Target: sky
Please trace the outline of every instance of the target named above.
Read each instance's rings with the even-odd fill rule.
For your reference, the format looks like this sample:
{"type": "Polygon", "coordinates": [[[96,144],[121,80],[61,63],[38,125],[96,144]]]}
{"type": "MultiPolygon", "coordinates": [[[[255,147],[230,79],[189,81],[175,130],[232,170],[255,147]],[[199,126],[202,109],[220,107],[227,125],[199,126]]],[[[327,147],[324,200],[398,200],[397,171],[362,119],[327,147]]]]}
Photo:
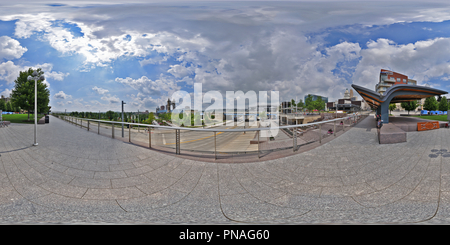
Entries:
{"type": "Polygon", "coordinates": [[[195,83],[202,83],[202,92],[217,91],[225,97],[226,91],[278,91],[280,101],[301,100],[308,94],[322,95],[333,101],[342,98],[346,89],[355,84],[375,90],[381,68],[403,74],[423,85],[450,91],[450,3],[443,1],[290,1],[283,2],[259,1],[163,1],[8,1],[0,0],[0,94],[6,96],[11,93],[20,71],[39,68],[43,70],[50,93],[50,104],[53,112],[76,111],[121,111],[121,101],[125,102],[125,111],[154,111],[177,91],[185,91],[193,95],[195,83]]]}

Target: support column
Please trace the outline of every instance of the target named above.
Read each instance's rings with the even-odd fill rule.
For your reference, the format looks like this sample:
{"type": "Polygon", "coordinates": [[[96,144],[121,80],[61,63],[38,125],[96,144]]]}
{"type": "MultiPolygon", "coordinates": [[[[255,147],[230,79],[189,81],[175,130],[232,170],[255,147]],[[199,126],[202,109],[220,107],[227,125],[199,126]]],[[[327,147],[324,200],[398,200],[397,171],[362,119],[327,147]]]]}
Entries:
{"type": "Polygon", "coordinates": [[[383,102],[379,108],[380,109],[381,119],[384,125],[385,124],[389,123],[389,103],[383,102]]]}

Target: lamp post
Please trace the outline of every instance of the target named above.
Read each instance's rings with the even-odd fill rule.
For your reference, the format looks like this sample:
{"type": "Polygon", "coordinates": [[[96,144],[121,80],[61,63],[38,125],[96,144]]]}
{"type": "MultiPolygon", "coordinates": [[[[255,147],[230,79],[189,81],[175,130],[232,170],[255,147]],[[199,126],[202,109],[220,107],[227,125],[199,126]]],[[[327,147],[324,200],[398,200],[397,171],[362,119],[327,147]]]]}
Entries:
{"type": "Polygon", "coordinates": [[[124,123],[123,125],[124,119],[124,104],[126,104],[123,100],[122,103],[122,137],[124,137],[124,123]]]}
{"type": "Polygon", "coordinates": [[[34,112],[35,118],[34,137],[34,144],[32,145],[37,146],[38,144],[36,139],[37,133],[37,80],[44,81],[45,79],[44,75],[39,76],[38,72],[36,71],[35,70],[32,74],[32,76],[30,75],[27,77],[28,81],[34,80],[35,82],[35,107],[34,112]]]}

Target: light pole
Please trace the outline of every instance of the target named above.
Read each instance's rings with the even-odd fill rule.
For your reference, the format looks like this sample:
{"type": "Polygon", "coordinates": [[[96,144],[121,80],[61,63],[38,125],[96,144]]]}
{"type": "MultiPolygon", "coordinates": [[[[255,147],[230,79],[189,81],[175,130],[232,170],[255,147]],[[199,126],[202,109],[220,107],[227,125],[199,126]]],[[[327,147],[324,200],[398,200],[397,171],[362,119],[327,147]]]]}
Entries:
{"type": "Polygon", "coordinates": [[[28,81],[34,80],[35,82],[35,107],[34,112],[35,118],[34,137],[34,146],[37,146],[38,144],[36,140],[37,132],[37,80],[44,81],[45,79],[44,75],[39,76],[38,72],[36,71],[35,70],[32,74],[32,76],[30,75],[27,77],[28,81]]]}
{"type": "Polygon", "coordinates": [[[123,125],[124,119],[124,104],[126,104],[123,100],[122,103],[122,137],[124,137],[124,123],[123,125]]]}

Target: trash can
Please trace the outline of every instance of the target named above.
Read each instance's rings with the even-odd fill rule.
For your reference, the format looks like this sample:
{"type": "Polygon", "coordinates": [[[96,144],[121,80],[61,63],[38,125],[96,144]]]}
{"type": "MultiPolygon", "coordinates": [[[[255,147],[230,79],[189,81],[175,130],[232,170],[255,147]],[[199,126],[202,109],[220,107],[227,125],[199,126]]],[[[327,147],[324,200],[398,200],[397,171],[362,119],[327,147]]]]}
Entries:
{"type": "Polygon", "coordinates": [[[49,115],[46,115],[45,118],[45,123],[49,123],[49,115]]]}

